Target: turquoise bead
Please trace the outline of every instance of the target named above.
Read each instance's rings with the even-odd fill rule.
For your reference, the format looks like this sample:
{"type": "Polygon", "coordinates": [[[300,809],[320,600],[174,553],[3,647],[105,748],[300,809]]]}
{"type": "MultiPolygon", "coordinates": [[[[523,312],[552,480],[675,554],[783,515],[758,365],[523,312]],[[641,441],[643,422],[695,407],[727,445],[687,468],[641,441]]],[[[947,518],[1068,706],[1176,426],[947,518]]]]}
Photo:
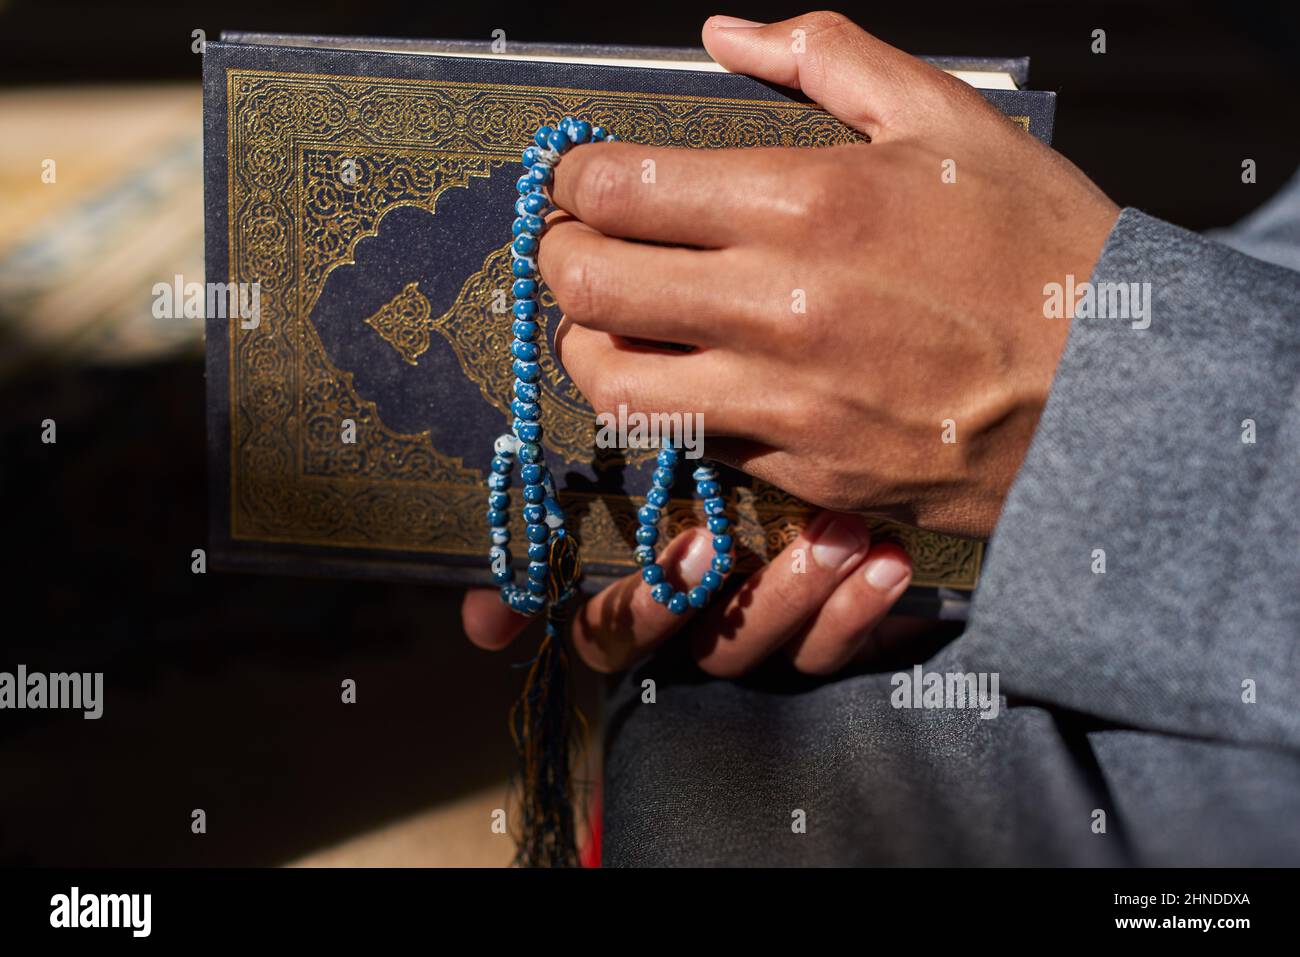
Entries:
{"type": "Polygon", "coordinates": [[[490,527],[497,527],[506,526],[509,521],[509,515],[505,510],[497,509],[489,509],[487,516],[487,522],[490,527]]]}
{"type": "Polygon", "coordinates": [[[512,402],[511,409],[517,417],[525,422],[535,422],[540,415],[540,406],[537,402],[529,403],[516,400],[512,402]]]}
{"type": "Polygon", "coordinates": [[[553,129],[550,125],[541,125],[538,129],[534,137],[534,143],[539,147],[545,149],[549,148],[550,139],[553,129]]]}
{"type": "Polygon", "coordinates": [[[517,425],[514,430],[516,435],[521,441],[536,442],[540,440],[541,434],[541,426],[535,422],[516,420],[517,425]]]}
{"type": "Polygon", "coordinates": [[[720,496],[721,492],[720,484],[717,481],[709,480],[698,483],[697,488],[697,495],[702,498],[712,498],[720,496]]]}
{"type": "Polygon", "coordinates": [[[650,546],[657,542],[659,533],[656,527],[643,525],[638,527],[635,533],[635,538],[638,544],[650,546]]]}
{"type": "Polygon", "coordinates": [[[716,552],[721,553],[729,553],[733,544],[733,539],[731,535],[727,534],[717,535],[713,537],[713,546],[716,552]]]}
{"type": "Polygon", "coordinates": [[[536,561],[531,561],[528,565],[527,570],[527,574],[530,579],[538,581],[546,581],[549,571],[549,566],[546,562],[536,561]]]}
{"type": "Polygon", "coordinates": [[[707,526],[709,531],[714,534],[723,534],[728,530],[730,522],[724,515],[714,515],[707,518],[707,526]]]}
{"type": "Polygon", "coordinates": [[[659,564],[651,564],[642,569],[642,579],[648,584],[654,585],[663,581],[665,574],[664,569],[659,564]]]}
{"type": "Polygon", "coordinates": [[[538,323],[534,321],[522,320],[515,320],[512,325],[512,331],[516,339],[523,341],[532,341],[537,338],[540,328],[538,323]]]}
{"type": "Polygon", "coordinates": [[[536,362],[525,362],[517,360],[512,364],[512,369],[516,377],[526,382],[534,382],[540,380],[540,365],[536,362]]]}
{"type": "Polygon", "coordinates": [[[534,464],[540,462],[542,458],[542,451],[539,444],[531,442],[526,442],[521,444],[519,452],[519,459],[521,463],[530,464],[534,464]]]}
{"type": "Polygon", "coordinates": [[[679,592],[674,592],[668,602],[668,608],[670,612],[680,615],[684,613],[689,606],[689,600],[686,594],[679,592]]]}
{"type": "Polygon", "coordinates": [[[547,138],[547,145],[551,149],[562,154],[568,151],[572,144],[568,137],[561,130],[553,130],[547,138]]]}
{"type": "Polygon", "coordinates": [[[530,215],[543,215],[550,205],[548,198],[543,194],[539,192],[534,192],[522,197],[519,203],[524,213],[530,215]]]}
{"type": "Polygon", "coordinates": [[[725,509],[725,500],[719,497],[705,499],[703,503],[703,508],[706,515],[711,516],[720,515],[724,513],[725,509]]]}
{"type": "Polygon", "coordinates": [[[717,591],[722,586],[724,579],[717,571],[711,569],[702,576],[701,585],[711,592],[717,591]]]}
{"type": "Polygon", "coordinates": [[[549,547],[547,543],[529,543],[527,552],[528,558],[532,561],[546,561],[549,556],[549,547]]]}
{"type": "Polygon", "coordinates": [[[525,503],[541,503],[545,497],[545,488],[541,485],[526,485],[523,490],[523,495],[525,503]]]}
{"type": "Polygon", "coordinates": [[[670,447],[661,450],[657,456],[657,464],[661,467],[667,469],[672,469],[676,467],[678,460],[678,452],[674,449],[670,447]]]}
{"type": "Polygon", "coordinates": [[[653,586],[651,590],[651,595],[653,600],[660,604],[667,605],[674,594],[672,586],[666,582],[662,582],[653,586]]]}
{"type": "Polygon", "coordinates": [[[527,504],[523,509],[523,514],[525,522],[531,524],[535,524],[543,522],[545,515],[545,510],[541,504],[527,504]]]}
{"type": "Polygon", "coordinates": [[[652,505],[641,506],[637,513],[638,521],[644,526],[652,526],[657,524],[661,516],[660,510],[652,505]]]}
{"type": "Polygon", "coordinates": [[[521,470],[521,478],[526,485],[540,485],[543,478],[543,466],[536,464],[530,464],[524,466],[521,470]]]}
{"type": "Polygon", "coordinates": [[[536,280],[530,279],[522,279],[520,280],[515,280],[512,285],[512,294],[515,299],[531,299],[536,297],[538,290],[538,284],[536,280]]]}
{"type": "Polygon", "coordinates": [[[664,489],[657,487],[652,487],[647,494],[647,503],[658,508],[662,508],[668,504],[669,498],[669,493],[664,489]]]}
{"type": "Polygon", "coordinates": [[[667,468],[661,467],[654,470],[652,477],[654,484],[659,487],[665,489],[670,489],[673,485],[675,476],[672,471],[667,468]]]}
{"type": "Polygon", "coordinates": [[[538,385],[534,383],[526,383],[519,380],[515,380],[514,389],[514,393],[517,399],[524,402],[537,402],[540,395],[540,389],[538,385]]]}
{"type": "Polygon", "coordinates": [[[703,608],[708,602],[711,596],[710,590],[702,586],[698,586],[690,590],[688,596],[688,600],[691,606],[695,608],[703,608]]]}
{"type": "Polygon", "coordinates": [[[633,556],[635,563],[639,566],[645,566],[654,562],[655,558],[655,553],[654,548],[650,545],[643,544],[637,546],[633,552],[633,556]]]}
{"type": "Polygon", "coordinates": [[[526,361],[535,361],[539,358],[540,352],[540,346],[535,342],[530,342],[518,340],[512,343],[511,350],[512,354],[518,359],[526,361]]]}
{"type": "Polygon", "coordinates": [[[538,543],[545,542],[549,536],[549,531],[546,525],[542,524],[531,524],[526,526],[526,536],[529,541],[533,543],[538,543]]]}

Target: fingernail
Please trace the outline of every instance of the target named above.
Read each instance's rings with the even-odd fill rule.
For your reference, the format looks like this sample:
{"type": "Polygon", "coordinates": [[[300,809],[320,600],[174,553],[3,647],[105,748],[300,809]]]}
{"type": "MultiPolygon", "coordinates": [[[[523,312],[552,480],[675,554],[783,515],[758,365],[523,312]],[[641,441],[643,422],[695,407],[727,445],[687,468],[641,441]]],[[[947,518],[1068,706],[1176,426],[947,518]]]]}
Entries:
{"type": "Polygon", "coordinates": [[[910,576],[910,566],[895,555],[885,555],[868,561],[865,570],[865,578],[869,585],[879,591],[884,592],[890,592],[910,576]]]}
{"type": "Polygon", "coordinates": [[[712,27],[716,29],[729,28],[752,28],[765,26],[768,24],[724,15],[715,15],[712,19],[712,27]]]}
{"type": "Polygon", "coordinates": [[[712,539],[709,535],[697,532],[693,541],[679,566],[679,571],[682,577],[693,583],[703,576],[710,568],[713,556],[712,539]]]}
{"type": "Polygon", "coordinates": [[[812,550],[814,561],[823,568],[837,569],[866,546],[869,540],[861,522],[852,516],[824,516],[809,533],[813,541],[812,550]]]}

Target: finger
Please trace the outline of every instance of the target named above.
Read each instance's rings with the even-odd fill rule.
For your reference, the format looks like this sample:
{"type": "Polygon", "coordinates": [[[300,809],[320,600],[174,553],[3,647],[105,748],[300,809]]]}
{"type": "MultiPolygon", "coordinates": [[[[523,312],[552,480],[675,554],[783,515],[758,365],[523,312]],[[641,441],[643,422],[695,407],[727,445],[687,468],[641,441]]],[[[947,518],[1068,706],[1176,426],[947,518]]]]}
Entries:
{"type": "Polygon", "coordinates": [[[865,521],[856,516],[827,511],[816,518],[800,536],[765,567],[753,575],[720,606],[706,613],[692,637],[692,650],[702,670],[717,677],[735,677],[757,665],[787,641],[853,571],[867,553],[871,538],[865,521]]]}
{"type": "Polygon", "coordinates": [[[556,331],[556,354],[564,370],[600,416],[639,413],[645,416],[691,416],[691,423],[699,423],[699,436],[706,424],[710,435],[719,435],[736,430],[746,434],[756,429],[759,417],[745,412],[744,398],[753,386],[734,368],[738,360],[729,355],[711,351],[679,353],[632,344],[606,333],[587,329],[566,319],[556,331]]]}
{"type": "MultiPolygon", "coordinates": [[[[650,589],[638,572],[611,585],[582,607],[574,617],[573,646],[590,667],[602,673],[622,670],[676,632],[693,616],[693,610],[677,615],[652,598],[650,589]]],[[[695,586],[710,567],[714,554],[711,535],[702,529],[693,529],[678,536],[663,550],[657,562],[665,571],[665,578],[676,591],[686,591],[695,586]]]]}
{"type": "Polygon", "coordinates": [[[762,231],[781,209],[783,190],[788,185],[789,151],[758,148],[736,149],[695,149],[648,146],[624,142],[587,145],[573,149],[556,168],[551,194],[555,204],[605,235],[710,248],[738,245],[762,231]]]}
{"type": "Polygon", "coordinates": [[[944,73],[871,36],[841,14],[822,11],[767,25],[742,26],[732,17],[711,17],[702,30],[703,43],[712,57],[726,69],[798,89],[848,125],[868,134],[874,140],[909,118],[925,112],[939,91],[951,88],[944,73]]]}
{"type": "Polygon", "coordinates": [[[865,561],[843,580],[828,599],[785,649],[796,669],[810,674],[827,675],[840,670],[855,657],[910,582],[912,567],[907,555],[898,544],[887,542],[872,547],[865,561]]]}
{"type": "Polygon", "coordinates": [[[729,253],[656,246],[607,237],[586,223],[566,217],[551,223],[539,247],[538,268],[565,315],[586,327],[624,336],[691,345],[714,345],[729,335],[725,322],[701,321],[701,317],[745,316],[745,303],[738,298],[748,286],[738,274],[739,267],[729,253]],[[726,274],[736,280],[725,284],[717,280],[726,274]]]}
{"type": "Polygon", "coordinates": [[[512,611],[502,601],[498,590],[485,588],[468,589],[462,603],[462,624],[466,635],[473,644],[486,650],[495,651],[505,649],[528,625],[531,620],[512,611]]]}

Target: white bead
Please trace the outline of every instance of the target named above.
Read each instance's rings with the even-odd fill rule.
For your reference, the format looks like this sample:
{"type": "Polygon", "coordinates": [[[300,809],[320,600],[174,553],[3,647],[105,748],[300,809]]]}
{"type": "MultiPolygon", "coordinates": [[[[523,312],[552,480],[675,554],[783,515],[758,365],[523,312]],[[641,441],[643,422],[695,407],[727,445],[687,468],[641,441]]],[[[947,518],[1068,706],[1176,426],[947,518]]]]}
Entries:
{"type": "Polygon", "coordinates": [[[517,454],[520,443],[518,438],[511,434],[507,433],[498,437],[495,441],[494,450],[497,455],[513,455],[517,454]]]}

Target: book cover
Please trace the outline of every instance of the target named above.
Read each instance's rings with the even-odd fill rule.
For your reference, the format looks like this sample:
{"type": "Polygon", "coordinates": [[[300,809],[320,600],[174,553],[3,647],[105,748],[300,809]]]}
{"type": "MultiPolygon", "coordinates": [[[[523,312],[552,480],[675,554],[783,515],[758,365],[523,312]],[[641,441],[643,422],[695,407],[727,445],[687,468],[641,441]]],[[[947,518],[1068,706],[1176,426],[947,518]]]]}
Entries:
{"type": "MultiPolygon", "coordinates": [[[[491,56],[487,44],[230,34],[207,45],[203,63],[206,280],[231,285],[230,310],[210,300],[205,324],[211,497],[211,559],[216,566],[304,574],[415,579],[448,584],[488,584],[485,484],[495,437],[509,430],[509,242],[520,153],[540,123],[580,114],[633,142],[694,147],[821,146],[858,141],[861,136],[798,95],[737,74],[630,64],[700,59],[704,51],[511,44],[511,55],[581,59],[576,63],[491,56]]],[[[542,386],[547,459],[583,549],[586,591],[633,571],[635,512],[648,487],[653,451],[595,449],[595,415],[547,351],[542,386]]],[[[983,545],[879,520],[875,532],[901,541],[914,562],[914,584],[895,612],[960,617],[979,574],[983,545]]],[[[750,571],[791,541],[812,509],[777,489],[727,469],[728,505],[736,520],[738,569],[750,571]]],[[[1050,143],[1055,94],[1009,88],[980,91],[1028,133],[1050,143]]],[[[945,69],[1005,73],[1010,87],[1026,82],[1025,60],[937,59],[945,69]]],[[[664,540],[703,519],[685,482],[684,497],[670,501],[664,540]]],[[[544,327],[552,334],[560,315],[553,298],[544,298],[544,327]]]]}

